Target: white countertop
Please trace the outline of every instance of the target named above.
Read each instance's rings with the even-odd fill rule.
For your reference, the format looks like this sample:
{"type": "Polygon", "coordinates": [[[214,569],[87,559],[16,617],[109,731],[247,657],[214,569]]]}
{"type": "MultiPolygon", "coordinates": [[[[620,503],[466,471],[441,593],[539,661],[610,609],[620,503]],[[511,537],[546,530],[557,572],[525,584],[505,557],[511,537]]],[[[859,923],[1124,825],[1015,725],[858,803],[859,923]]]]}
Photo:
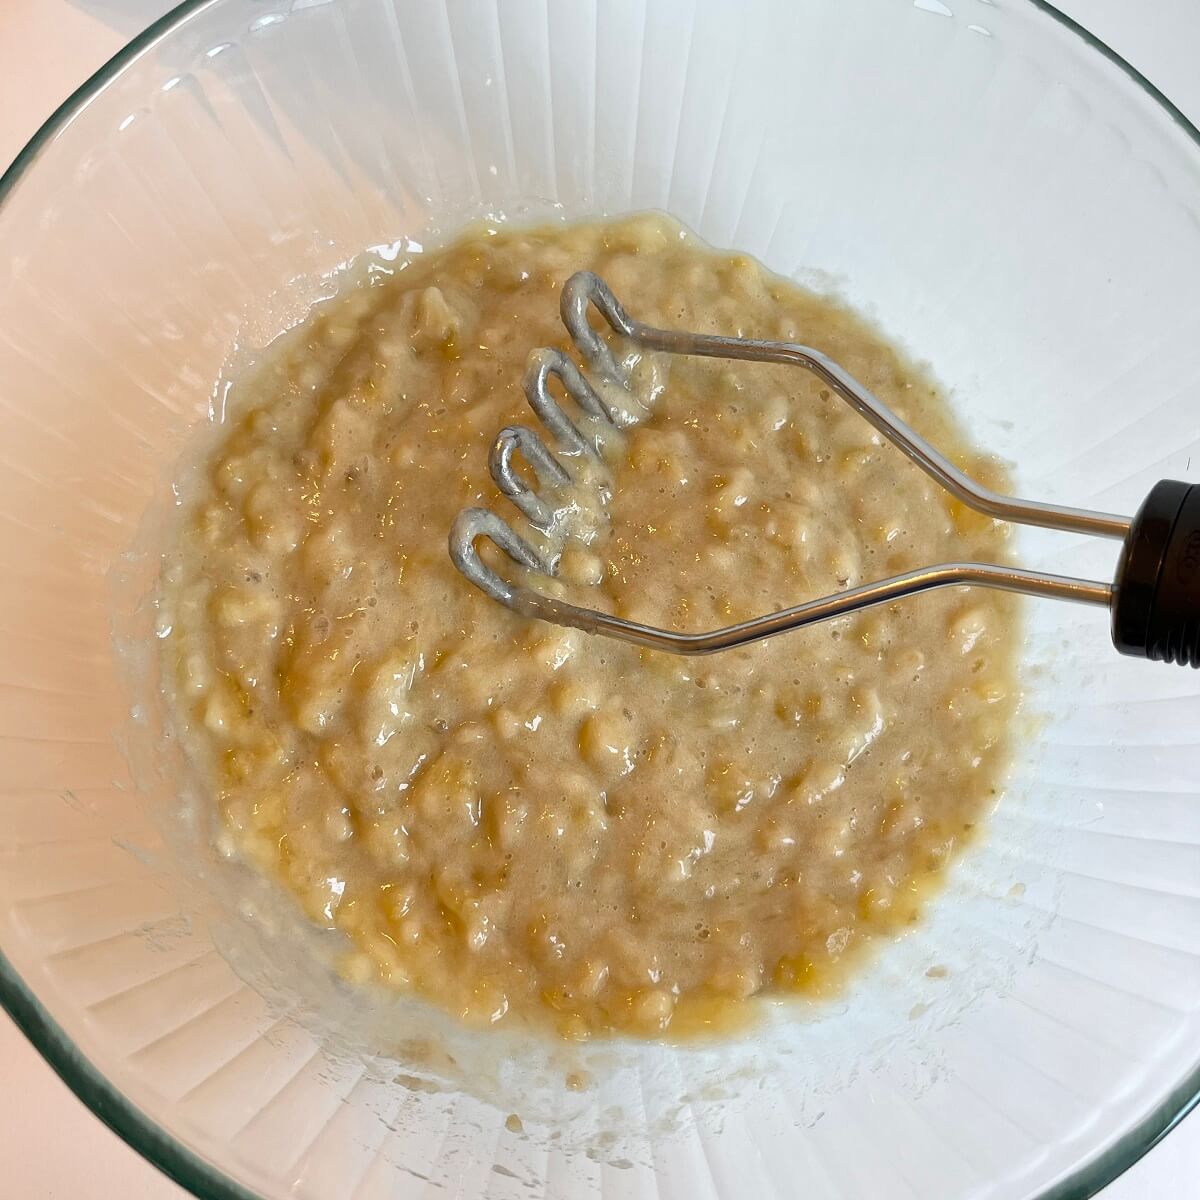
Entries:
{"type": "MultiPolygon", "coordinates": [[[[63,1085],[4,1015],[0,1016],[0,1194],[22,1200],[88,1200],[92,1197],[118,1196],[125,1200],[178,1200],[186,1194],[107,1130],[63,1085]]],[[[0,0],[0,166],[5,166],[58,103],[137,32],[172,7],[172,0],[0,0]]],[[[1194,121],[1200,124],[1200,8],[1197,0],[1058,0],[1059,6],[1138,67],[1194,121]]],[[[1200,1112],[1192,1117],[1102,1194],[1102,1200],[1191,1200],[1200,1195],[1200,1112]]]]}

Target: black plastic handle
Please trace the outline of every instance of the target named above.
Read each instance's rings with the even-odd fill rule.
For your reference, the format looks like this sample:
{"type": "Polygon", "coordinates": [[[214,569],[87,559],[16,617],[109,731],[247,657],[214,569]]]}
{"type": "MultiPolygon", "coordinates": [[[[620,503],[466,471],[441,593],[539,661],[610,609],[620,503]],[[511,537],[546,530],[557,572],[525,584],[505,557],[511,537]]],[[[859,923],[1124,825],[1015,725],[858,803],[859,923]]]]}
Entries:
{"type": "Polygon", "coordinates": [[[1200,485],[1164,479],[1154,487],[1134,519],[1117,570],[1112,611],[1112,637],[1120,653],[1200,668],[1200,485]]]}

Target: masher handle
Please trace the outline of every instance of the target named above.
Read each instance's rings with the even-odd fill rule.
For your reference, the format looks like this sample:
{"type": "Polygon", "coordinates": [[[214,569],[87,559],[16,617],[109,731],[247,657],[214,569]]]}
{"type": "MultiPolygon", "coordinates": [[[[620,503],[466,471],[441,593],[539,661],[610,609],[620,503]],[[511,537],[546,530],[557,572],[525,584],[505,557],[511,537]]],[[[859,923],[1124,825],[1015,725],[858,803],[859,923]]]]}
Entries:
{"type": "Polygon", "coordinates": [[[1154,486],[1132,522],[1116,574],[1112,607],[1112,638],[1117,649],[1124,654],[1200,668],[1200,485],[1165,479],[1154,486]]]}

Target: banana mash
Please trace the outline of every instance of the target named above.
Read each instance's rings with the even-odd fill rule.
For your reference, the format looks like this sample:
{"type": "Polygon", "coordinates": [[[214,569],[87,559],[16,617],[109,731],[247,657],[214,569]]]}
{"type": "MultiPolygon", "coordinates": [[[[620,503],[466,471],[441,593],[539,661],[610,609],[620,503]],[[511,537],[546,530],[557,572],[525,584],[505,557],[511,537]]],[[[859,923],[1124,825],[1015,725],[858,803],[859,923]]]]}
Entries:
{"type": "MultiPolygon", "coordinates": [[[[996,487],[1004,474],[968,447],[931,381],[852,311],[774,277],[749,257],[712,252],[664,216],[525,230],[475,228],[448,247],[391,267],[318,309],[235,386],[216,450],[185,487],[183,522],[163,563],[159,628],[176,731],[219,806],[222,847],[282,883],[312,920],[346,934],[345,977],[418,993],[472,1021],[547,1020],[567,1038],[617,1032],[653,1037],[718,1023],[762,991],[822,994],[836,986],[867,944],[911,926],[940,874],[992,805],[1002,784],[1015,694],[1015,601],[998,593],[948,589],[710,658],[683,659],[520,618],[466,583],[448,560],[446,534],[462,506],[489,506],[533,536],[487,475],[487,449],[502,425],[535,422],[519,387],[528,354],[542,345],[573,351],[557,316],[564,279],[585,266],[602,274],[633,315],[655,325],[808,343],[831,356],[966,469],[996,487]]],[[[806,371],[677,357],[633,366],[634,425],[606,439],[606,506],[565,550],[559,579],[528,582],[591,607],[690,631],[720,626],[939,559],[1003,559],[1003,529],[952,500],[806,371]]]]}

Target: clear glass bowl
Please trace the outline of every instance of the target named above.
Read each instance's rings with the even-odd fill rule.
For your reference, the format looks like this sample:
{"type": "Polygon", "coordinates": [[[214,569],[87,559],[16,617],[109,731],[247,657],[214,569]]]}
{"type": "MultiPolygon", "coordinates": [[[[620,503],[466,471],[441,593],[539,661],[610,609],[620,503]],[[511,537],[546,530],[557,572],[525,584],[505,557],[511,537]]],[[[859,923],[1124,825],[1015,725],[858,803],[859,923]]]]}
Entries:
{"type": "MultiPolygon", "coordinates": [[[[751,1036],[716,1047],[561,1048],[463,1033],[415,1003],[366,1001],[331,981],[311,937],[268,893],[227,877],[204,851],[203,803],[174,772],[140,671],[152,660],[143,595],[153,570],[144,513],[166,510],[172,463],[222,400],[218,381],[328,291],[331,271],[369,245],[427,243],[482,212],[576,216],[657,207],[803,281],[839,289],[936,369],[981,441],[1013,461],[1023,494],[1129,513],[1158,478],[1200,471],[1200,153],[1196,131],[1125,64],[1041,3],[950,0],[713,4],[660,0],[578,3],[215,0],[184,5],[123,52],[54,116],[0,183],[0,630],[0,985],[5,1005],[84,1100],[144,1154],[202,1196],[316,1197],[594,1195],[974,1198],[1081,1197],[1104,1185],[1181,1118],[1200,1088],[1200,675],[1116,657],[1101,612],[1030,603],[1026,652],[1030,729],[987,839],[964,858],[928,924],[888,950],[844,1002],[782,1012],[751,1036]]],[[[1019,550],[1031,564],[1108,576],[1115,548],[1060,535],[1028,535],[1019,550]]]]}

